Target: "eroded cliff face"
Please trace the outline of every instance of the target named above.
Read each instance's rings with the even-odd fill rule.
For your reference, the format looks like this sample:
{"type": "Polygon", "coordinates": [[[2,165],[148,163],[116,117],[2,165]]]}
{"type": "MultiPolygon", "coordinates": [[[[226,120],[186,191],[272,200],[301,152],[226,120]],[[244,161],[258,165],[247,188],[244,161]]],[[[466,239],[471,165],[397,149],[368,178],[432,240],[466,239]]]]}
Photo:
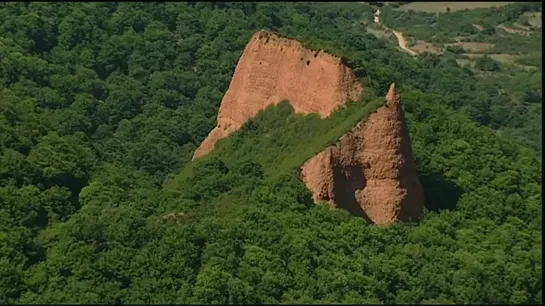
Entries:
{"type": "Polygon", "coordinates": [[[339,140],[334,146],[329,147],[305,163],[302,168],[303,181],[313,193],[314,202],[327,201],[334,207],[340,207],[365,218],[376,224],[388,224],[398,221],[418,221],[423,211],[424,197],[423,190],[418,178],[409,135],[404,115],[396,89],[393,83],[386,97],[387,105],[380,108],[339,140]]]}
{"type": "Polygon", "coordinates": [[[357,100],[363,89],[359,81],[353,74],[350,69],[343,65],[339,58],[323,52],[316,52],[306,49],[297,41],[278,37],[272,33],[265,31],[258,31],[251,39],[240,58],[229,87],[222,101],[217,118],[217,126],[213,129],[194,154],[193,159],[205,155],[213,150],[217,141],[227,136],[238,129],[250,118],[254,116],[261,110],[272,104],[276,104],[285,99],[289,100],[297,113],[316,113],[323,117],[327,117],[340,105],[344,104],[348,99],[357,100]]]}

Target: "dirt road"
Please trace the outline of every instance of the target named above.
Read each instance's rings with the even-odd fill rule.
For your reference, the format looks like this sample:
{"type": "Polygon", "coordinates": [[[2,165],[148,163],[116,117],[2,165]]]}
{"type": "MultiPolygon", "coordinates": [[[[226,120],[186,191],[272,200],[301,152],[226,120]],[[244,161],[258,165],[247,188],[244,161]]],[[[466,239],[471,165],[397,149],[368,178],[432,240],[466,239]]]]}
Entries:
{"type": "Polygon", "coordinates": [[[392,31],[396,37],[397,38],[399,47],[410,54],[414,56],[415,55],[417,55],[417,53],[411,50],[407,47],[406,42],[404,38],[402,33],[394,30],[392,30],[392,31]]]}

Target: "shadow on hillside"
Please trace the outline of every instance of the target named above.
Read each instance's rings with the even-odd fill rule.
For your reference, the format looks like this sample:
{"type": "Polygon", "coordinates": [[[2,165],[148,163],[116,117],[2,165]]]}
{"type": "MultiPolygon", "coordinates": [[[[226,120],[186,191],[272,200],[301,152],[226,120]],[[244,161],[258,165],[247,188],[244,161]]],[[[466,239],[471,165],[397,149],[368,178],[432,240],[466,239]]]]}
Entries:
{"type": "Polygon", "coordinates": [[[430,173],[425,175],[421,175],[419,179],[423,187],[425,196],[425,205],[428,210],[437,212],[445,209],[452,210],[456,209],[458,201],[463,192],[463,190],[454,182],[437,173],[430,173]]]}

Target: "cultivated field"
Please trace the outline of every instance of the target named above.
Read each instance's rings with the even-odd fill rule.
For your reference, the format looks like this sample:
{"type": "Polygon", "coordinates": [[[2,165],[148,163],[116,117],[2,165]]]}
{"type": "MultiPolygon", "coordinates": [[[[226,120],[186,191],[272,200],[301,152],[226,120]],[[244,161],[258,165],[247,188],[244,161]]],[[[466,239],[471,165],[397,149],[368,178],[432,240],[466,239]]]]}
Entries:
{"type": "Polygon", "coordinates": [[[410,10],[436,13],[437,12],[445,12],[448,6],[451,11],[455,11],[467,9],[485,8],[492,7],[497,7],[506,5],[514,2],[414,2],[401,6],[397,9],[406,11],[410,10]]]}

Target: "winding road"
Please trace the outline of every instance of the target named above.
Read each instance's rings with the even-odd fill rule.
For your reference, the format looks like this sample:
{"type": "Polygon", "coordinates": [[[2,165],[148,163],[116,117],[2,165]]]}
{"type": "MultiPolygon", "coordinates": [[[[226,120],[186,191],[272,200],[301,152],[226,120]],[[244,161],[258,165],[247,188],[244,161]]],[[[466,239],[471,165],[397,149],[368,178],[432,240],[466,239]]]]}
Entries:
{"type": "Polygon", "coordinates": [[[398,42],[398,46],[404,51],[408,53],[413,56],[416,56],[418,53],[414,51],[409,49],[407,46],[405,38],[403,37],[403,33],[394,30],[390,28],[389,28],[380,22],[380,18],[378,18],[378,17],[380,13],[380,8],[375,14],[375,21],[379,26],[384,28],[387,30],[391,30],[396,37],[398,42]]]}
{"type": "Polygon", "coordinates": [[[415,51],[411,50],[407,47],[406,42],[404,38],[402,33],[394,30],[392,29],[393,34],[395,35],[398,41],[398,43],[399,47],[410,54],[414,56],[418,54],[415,51]]]}

